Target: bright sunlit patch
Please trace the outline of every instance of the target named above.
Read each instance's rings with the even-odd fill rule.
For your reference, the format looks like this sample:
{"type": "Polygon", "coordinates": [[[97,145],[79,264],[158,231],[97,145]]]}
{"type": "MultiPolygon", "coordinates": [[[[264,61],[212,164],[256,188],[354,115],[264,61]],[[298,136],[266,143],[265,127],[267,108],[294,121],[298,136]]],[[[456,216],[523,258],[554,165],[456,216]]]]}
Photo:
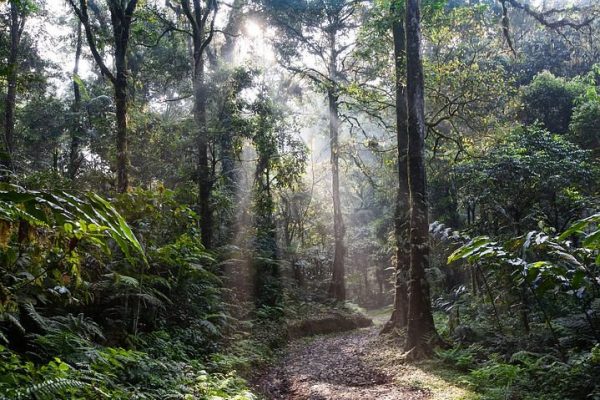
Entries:
{"type": "Polygon", "coordinates": [[[246,20],[244,30],[247,36],[253,38],[259,37],[262,33],[262,27],[256,22],[252,20],[246,20]]]}

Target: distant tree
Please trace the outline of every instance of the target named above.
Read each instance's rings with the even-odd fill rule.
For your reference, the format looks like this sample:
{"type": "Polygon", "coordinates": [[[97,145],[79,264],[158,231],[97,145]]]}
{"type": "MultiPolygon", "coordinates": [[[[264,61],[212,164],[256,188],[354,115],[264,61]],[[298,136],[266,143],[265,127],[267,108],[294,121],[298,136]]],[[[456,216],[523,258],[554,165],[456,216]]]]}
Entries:
{"type": "Polygon", "coordinates": [[[503,142],[497,144],[483,157],[464,162],[456,168],[460,177],[458,191],[462,202],[473,204],[475,218],[471,227],[479,233],[493,234],[497,236],[518,235],[537,228],[540,221],[558,231],[564,230],[571,222],[580,217],[582,211],[590,201],[589,195],[593,193],[594,171],[588,153],[560,136],[552,134],[538,126],[518,128],[503,142]]]}
{"type": "Polygon", "coordinates": [[[600,101],[597,99],[583,102],[574,109],[571,121],[569,138],[584,149],[591,150],[595,157],[600,157],[600,101]]]}
{"type": "Polygon", "coordinates": [[[523,122],[527,124],[531,124],[537,121],[541,122],[546,129],[553,133],[565,134],[568,130],[576,100],[578,96],[583,94],[585,90],[585,86],[578,80],[567,80],[564,78],[556,77],[551,73],[546,71],[539,74],[534,78],[531,84],[523,88],[523,122]]]}
{"type": "Polygon", "coordinates": [[[18,122],[17,127],[19,135],[15,143],[19,149],[19,155],[24,159],[20,164],[20,169],[28,172],[50,170],[57,174],[62,168],[60,164],[62,141],[68,126],[67,120],[68,110],[67,106],[63,100],[55,97],[45,96],[30,100],[18,108],[17,113],[18,122]]]}
{"type": "Polygon", "coordinates": [[[299,184],[306,167],[306,149],[303,143],[293,137],[285,120],[285,111],[282,99],[271,97],[266,87],[263,87],[256,101],[251,104],[250,108],[253,115],[250,121],[251,137],[257,155],[254,180],[253,203],[254,203],[255,251],[256,285],[258,305],[276,305],[281,301],[282,289],[276,231],[277,226],[275,217],[276,197],[279,192],[293,191],[299,184]]]}
{"type": "Polygon", "coordinates": [[[346,232],[340,196],[340,174],[339,170],[340,148],[339,140],[340,134],[340,97],[348,69],[349,56],[355,44],[351,39],[352,33],[359,25],[362,6],[362,1],[334,0],[313,0],[305,2],[286,2],[262,0],[263,6],[270,22],[280,30],[282,40],[275,43],[285,67],[312,82],[318,90],[326,94],[328,110],[330,149],[330,160],[332,179],[332,193],[334,236],[334,250],[333,273],[329,291],[330,297],[339,301],[344,301],[346,297],[344,260],[346,252],[345,237],[346,232]],[[311,56],[303,58],[304,53],[311,56]]]}
{"type": "Polygon", "coordinates": [[[258,305],[276,305],[281,299],[280,269],[277,260],[277,252],[276,229],[274,215],[275,205],[273,193],[273,185],[275,164],[278,153],[277,138],[279,120],[278,111],[266,93],[262,93],[257,101],[251,107],[255,115],[252,138],[257,155],[257,159],[254,180],[254,216],[256,233],[255,244],[256,256],[254,262],[256,270],[256,285],[258,305]]]}

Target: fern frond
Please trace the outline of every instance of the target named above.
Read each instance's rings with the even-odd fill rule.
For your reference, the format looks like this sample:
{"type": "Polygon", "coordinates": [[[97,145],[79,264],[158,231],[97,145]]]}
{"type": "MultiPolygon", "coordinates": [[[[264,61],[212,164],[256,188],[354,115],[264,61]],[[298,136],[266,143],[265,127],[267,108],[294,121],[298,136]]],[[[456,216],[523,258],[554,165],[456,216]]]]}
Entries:
{"type": "Polygon", "coordinates": [[[17,399],[22,399],[31,398],[40,399],[49,398],[47,399],[55,398],[63,392],[67,390],[78,389],[83,389],[89,386],[89,384],[79,380],[63,378],[57,378],[44,381],[33,385],[27,388],[23,391],[17,394],[17,399]]]}
{"type": "Polygon", "coordinates": [[[26,312],[29,317],[42,329],[46,331],[49,330],[48,319],[38,313],[35,307],[32,303],[28,302],[22,305],[23,308],[26,312]]]}

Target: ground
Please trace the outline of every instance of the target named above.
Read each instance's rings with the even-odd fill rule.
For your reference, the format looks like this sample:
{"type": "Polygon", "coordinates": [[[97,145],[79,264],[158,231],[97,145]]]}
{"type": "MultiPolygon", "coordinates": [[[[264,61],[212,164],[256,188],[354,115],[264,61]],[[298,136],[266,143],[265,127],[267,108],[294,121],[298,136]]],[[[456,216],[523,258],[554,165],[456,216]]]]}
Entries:
{"type": "Polygon", "coordinates": [[[379,335],[382,319],[379,315],[374,326],[342,333],[298,340],[291,343],[285,350],[280,360],[258,380],[257,385],[260,391],[269,399],[308,400],[409,400],[430,399],[434,400],[453,399],[471,400],[478,398],[475,394],[453,383],[449,372],[442,369],[434,362],[410,364],[403,359],[402,348],[397,340],[379,335]]]}

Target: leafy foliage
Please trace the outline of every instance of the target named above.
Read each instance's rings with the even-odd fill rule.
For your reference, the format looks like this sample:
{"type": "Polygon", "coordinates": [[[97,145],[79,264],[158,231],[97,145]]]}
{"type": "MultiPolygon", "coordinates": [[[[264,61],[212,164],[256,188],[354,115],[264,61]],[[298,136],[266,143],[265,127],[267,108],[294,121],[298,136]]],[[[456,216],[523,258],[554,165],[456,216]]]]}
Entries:
{"type": "Polygon", "coordinates": [[[479,232],[486,232],[496,235],[521,233],[529,229],[535,229],[540,221],[558,231],[562,231],[580,215],[581,211],[589,204],[588,195],[593,184],[596,172],[588,153],[559,136],[553,135],[537,126],[531,126],[518,129],[506,138],[504,142],[493,147],[486,157],[466,161],[457,167],[457,171],[461,185],[458,190],[464,204],[479,209],[479,219],[473,222],[479,232]]]}

